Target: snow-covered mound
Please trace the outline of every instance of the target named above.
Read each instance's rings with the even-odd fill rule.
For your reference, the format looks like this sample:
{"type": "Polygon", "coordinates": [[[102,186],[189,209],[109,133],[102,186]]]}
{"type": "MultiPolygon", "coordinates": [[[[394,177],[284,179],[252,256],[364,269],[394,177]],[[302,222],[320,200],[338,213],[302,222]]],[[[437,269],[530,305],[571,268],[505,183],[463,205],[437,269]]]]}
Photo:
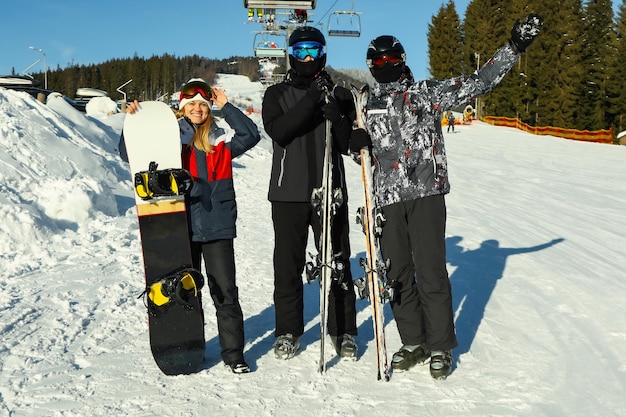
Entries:
{"type": "MultiPolygon", "coordinates": [[[[15,274],[25,270],[35,269],[53,260],[46,259],[46,252],[55,249],[48,243],[63,239],[63,234],[68,230],[77,231],[94,218],[116,216],[121,213],[114,190],[129,176],[116,155],[115,131],[119,131],[123,118],[120,114],[106,124],[96,119],[89,118],[75,109],[58,94],[50,94],[46,106],[25,93],[0,88],[0,188],[1,216],[3,220],[0,224],[3,236],[0,246],[0,259],[11,260],[3,264],[4,273],[15,274]]],[[[127,202],[122,211],[129,207],[127,202]]]]}

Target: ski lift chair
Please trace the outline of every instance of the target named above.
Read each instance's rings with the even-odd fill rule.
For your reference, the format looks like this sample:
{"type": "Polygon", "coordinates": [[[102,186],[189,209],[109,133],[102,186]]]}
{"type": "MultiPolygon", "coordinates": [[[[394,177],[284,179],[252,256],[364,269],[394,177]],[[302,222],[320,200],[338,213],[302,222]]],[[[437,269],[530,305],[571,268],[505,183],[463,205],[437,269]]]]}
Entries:
{"type": "Polygon", "coordinates": [[[248,0],[244,0],[244,7],[247,8],[282,9],[303,9],[310,10],[315,9],[316,4],[316,0],[248,0]]]}
{"type": "Polygon", "coordinates": [[[360,37],[361,31],[360,13],[352,11],[335,11],[329,16],[328,25],[328,35],[331,36],[354,37],[360,37]]]}
{"type": "Polygon", "coordinates": [[[254,46],[254,51],[255,57],[260,58],[282,57],[283,59],[286,55],[286,48],[274,40],[270,40],[270,36],[274,39],[280,39],[284,45],[284,35],[277,31],[263,31],[255,34],[253,48],[254,46]]]}

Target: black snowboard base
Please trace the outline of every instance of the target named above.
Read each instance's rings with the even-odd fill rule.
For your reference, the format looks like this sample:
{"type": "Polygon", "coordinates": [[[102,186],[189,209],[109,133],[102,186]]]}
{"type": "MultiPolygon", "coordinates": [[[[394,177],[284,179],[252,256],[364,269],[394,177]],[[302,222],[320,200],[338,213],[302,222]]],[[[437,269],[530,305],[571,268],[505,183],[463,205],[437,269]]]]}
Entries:
{"type": "Polygon", "coordinates": [[[204,328],[202,318],[202,312],[199,297],[193,297],[185,304],[174,302],[161,306],[156,306],[147,298],[149,317],[150,343],[153,356],[157,365],[165,375],[189,374],[197,372],[200,368],[204,360],[205,352],[204,328]]]}
{"type": "MultiPolygon", "coordinates": [[[[167,375],[190,374],[198,371],[203,363],[205,350],[204,319],[199,288],[197,293],[189,297],[184,303],[173,299],[168,303],[157,306],[146,296],[149,316],[149,333],[151,350],[158,367],[167,375]]],[[[183,197],[176,201],[169,199],[138,207],[139,222],[145,270],[146,288],[168,275],[185,268],[191,268],[191,257],[187,219],[183,197]]]]}

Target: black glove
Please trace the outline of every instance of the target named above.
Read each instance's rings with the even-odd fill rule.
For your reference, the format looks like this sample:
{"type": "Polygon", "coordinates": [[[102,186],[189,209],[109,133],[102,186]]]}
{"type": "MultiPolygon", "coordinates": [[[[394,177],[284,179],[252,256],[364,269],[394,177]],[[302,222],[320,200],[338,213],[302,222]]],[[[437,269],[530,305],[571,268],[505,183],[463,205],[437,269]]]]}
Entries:
{"type": "Polygon", "coordinates": [[[344,117],[341,113],[338,106],[336,101],[334,98],[330,98],[328,102],[323,105],[322,109],[325,119],[329,120],[333,125],[338,125],[342,121],[344,117]]]}
{"type": "Polygon", "coordinates": [[[518,52],[525,52],[528,47],[539,33],[543,25],[543,20],[538,14],[529,14],[522,23],[518,18],[511,31],[511,38],[509,42],[513,48],[518,52]]]}
{"type": "Polygon", "coordinates": [[[349,145],[350,151],[355,153],[359,153],[362,148],[371,148],[372,144],[371,139],[368,133],[364,129],[360,128],[352,131],[349,145]]]}
{"type": "Polygon", "coordinates": [[[321,71],[314,79],[310,86],[309,90],[306,94],[315,102],[319,102],[322,98],[323,94],[330,94],[334,88],[334,84],[329,74],[325,71],[321,71]]]}

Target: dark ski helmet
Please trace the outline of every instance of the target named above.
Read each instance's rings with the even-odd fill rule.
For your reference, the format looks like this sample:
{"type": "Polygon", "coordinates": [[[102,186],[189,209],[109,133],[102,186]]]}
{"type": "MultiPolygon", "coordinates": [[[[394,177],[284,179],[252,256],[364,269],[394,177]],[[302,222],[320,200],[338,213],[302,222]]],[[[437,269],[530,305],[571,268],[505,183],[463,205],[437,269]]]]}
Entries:
{"type": "Polygon", "coordinates": [[[323,33],[316,28],[308,26],[303,26],[295,29],[292,33],[289,38],[289,46],[293,46],[295,44],[299,42],[306,41],[312,41],[321,43],[322,45],[326,45],[325,39],[323,33]]]}
{"type": "Polygon", "coordinates": [[[406,60],[406,54],[402,45],[398,39],[393,36],[388,35],[384,35],[376,38],[370,42],[366,56],[366,62],[368,62],[368,67],[371,67],[368,60],[384,55],[394,55],[399,56],[406,60]]]}
{"type": "Polygon", "coordinates": [[[388,35],[384,35],[378,37],[371,41],[368,47],[366,57],[366,63],[375,79],[380,83],[386,83],[396,81],[401,77],[405,70],[406,64],[406,54],[402,45],[398,39],[393,36],[388,35]],[[396,59],[383,59],[383,57],[392,57],[396,59]]]}
{"type": "MultiPolygon", "coordinates": [[[[320,58],[305,62],[300,61],[292,56],[291,52],[289,55],[289,63],[291,68],[298,74],[307,78],[313,78],[325,67],[326,59],[326,54],[324,53],[320,58]]],[[[307,26],[302,26],[294,30],[289,38],[289,48],[300,42],[316,42],[325,46],[326,44],[324,36],[321,31],[313,27],[307,26]]]]}

